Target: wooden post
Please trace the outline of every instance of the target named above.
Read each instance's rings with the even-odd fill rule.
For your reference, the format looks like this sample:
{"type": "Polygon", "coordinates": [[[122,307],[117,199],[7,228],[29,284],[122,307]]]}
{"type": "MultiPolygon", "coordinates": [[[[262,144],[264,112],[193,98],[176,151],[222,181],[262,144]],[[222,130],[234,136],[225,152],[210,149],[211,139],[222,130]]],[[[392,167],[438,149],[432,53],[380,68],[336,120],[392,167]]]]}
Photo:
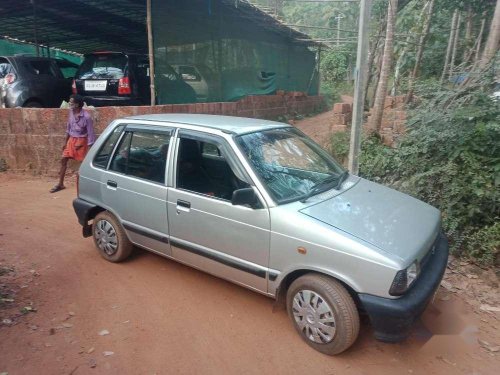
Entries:
{"type": "Polygon", "coordinates": [[[38,41],[38,27],[37,22],[36,5],[35,0],[30,0],[30,1],[33,6],[33,24],[34,40],[36,47],[36,55],[37,57],[40,56],[40,49],[38,41]]]}
{"type": "Polygon", "coordinates": [[[360,9],[360,17],[358,39],[357,59],[356,66],[355,88],[353,106],[353,118],[352,122],[349,154],[348,167],[350,172],[357,175],[359,171],[359,156],[361,145],[361,135],[363,122],[364,102],[364,88],[367,75],[368,61],[367,56],[369,48],[368,41],[369,34],[368,30],[372,3],[372,0],[361,0],[360,9]]]}
{"type": "Polygon", "coordinates": [[[154,58],[154,54],[153,39],[152,32],[151,9],[151,0],[147,0],[147,22],[148,44],[149,61],[150,71],[150,84],[151,102],[151,106],[154,106],[156,104],[155,85],[155,79],[154,58]]]}

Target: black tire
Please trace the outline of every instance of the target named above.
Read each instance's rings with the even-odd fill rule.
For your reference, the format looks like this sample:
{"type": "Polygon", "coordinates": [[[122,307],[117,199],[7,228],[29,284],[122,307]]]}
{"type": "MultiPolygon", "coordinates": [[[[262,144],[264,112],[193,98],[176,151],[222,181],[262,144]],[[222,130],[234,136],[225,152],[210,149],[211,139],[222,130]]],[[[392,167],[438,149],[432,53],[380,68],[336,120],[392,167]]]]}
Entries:
{"type": "Polygon", "coordinates": [[[23,105],[23,107],[28,108],[43,108],[43,105],[40,103],[36,101],[29,101],[23,105]]]}
{"type": "Polygon", "coordinates": [[[288,287],[286,302],[288,314],[296,330],[304,341],[313,348],[327,355],[336,355],[348,349],[355,341],[359,332],[359,315],[353,300],[345,288],[336,280],[327,276],[311,273],[297,279],[288,287]],[[305,300],[305,296],[310,297],[313,305],[317,302],[316,309],[311,308],[310,304],[303,305],[307,312],[300,318],[301,312],[294,305],[294,298],[297,297],[298,307],[305,300]],[[319,319],[324,321],[328,318],[334,320],[320,325],[319,319]],[[318,343],[314,337],[310,338],[315,332],[318,343]],[[326,313],[320,313],[326,309],[330,310],[326,313]],[[301,328],[298,322],[304,322],[301,328]],[[318,329],[318,325],[327,329],[322,328],[318,329]],[[295,310],[297,317],[293,316],[295,310]]]}
{"type": "Polygon", "coordinates": [[[126,259],[131,253],[134,247],[127,237],[120,223],[112,214],[107,211],[103,211],[98,214],[93,221],[92,232],[95,246],[103,258],[114,263],[120,262],[126,259]]]}

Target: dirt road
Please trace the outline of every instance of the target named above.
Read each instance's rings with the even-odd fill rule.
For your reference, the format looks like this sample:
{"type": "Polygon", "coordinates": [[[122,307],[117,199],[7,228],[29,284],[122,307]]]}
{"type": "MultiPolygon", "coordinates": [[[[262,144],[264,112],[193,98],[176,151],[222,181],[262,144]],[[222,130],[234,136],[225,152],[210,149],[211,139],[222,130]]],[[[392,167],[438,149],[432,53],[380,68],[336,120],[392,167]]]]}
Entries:
{"type": "Polygon", "coordinates": [[[0,373],[17,374],[314,374],[495,374],[500,365],[498,347],[500,341],[498,312],[481,310],[465,300],[466,295],[442,288],[410,338],[402,344],[384,344],[373,340],[368,322],[362,324],[360,337],[349,351],[337,357],[329,357],[316,352],[303,343],[295,332],[284,311],[272,312],[273,300],[177,263],[140,250],[128,261],[121,264],[111,264],[102,259],[94,248],[92,240],[83,238],[71,204],[76,193],[74,185],[56,195],[47,193],[54,180],[0,173],[0,264],[3,275],[0,280],[3,301],[0,305],[0,373]]]}

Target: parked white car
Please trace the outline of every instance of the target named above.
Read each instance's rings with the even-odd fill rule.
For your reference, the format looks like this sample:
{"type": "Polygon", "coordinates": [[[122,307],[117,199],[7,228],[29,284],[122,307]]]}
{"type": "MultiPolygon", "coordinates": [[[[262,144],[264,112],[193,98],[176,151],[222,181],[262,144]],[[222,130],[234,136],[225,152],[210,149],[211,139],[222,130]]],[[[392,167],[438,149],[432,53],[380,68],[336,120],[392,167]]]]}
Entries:
{"type": "Polygon", "coordinates": [[[181,76],[184,81],[194,89],[196,96],[198,102],[204,102],[216,100],[218,94],[218,85],[214,74],[208,67],[200,65],[182,64],[173,64],[172,66],[177,73],[181,76]]]}
{"type": "Polygon", "coordinates": [[[91,149],[80,168],[78,197],[73,204],[85,237],[92,236],[98,251],[107,261],[118,262],[127,258],[135,245],[225,279],[285,303],[291,322],[304,341],[320,352],[331,355],[340,353],[350,347],[359,335],[359,313],[368,313],[378,339],[391,342],[404,339],[433,296],[445,271],[448,255],[447,239],[441,234],[440,214],[437,209],[409,196],[350,174],[326,152],[301,132],[287,124],[256,119],[203,115],[172,114],[139,116],[120,119],[109,125],[91,149]]]}

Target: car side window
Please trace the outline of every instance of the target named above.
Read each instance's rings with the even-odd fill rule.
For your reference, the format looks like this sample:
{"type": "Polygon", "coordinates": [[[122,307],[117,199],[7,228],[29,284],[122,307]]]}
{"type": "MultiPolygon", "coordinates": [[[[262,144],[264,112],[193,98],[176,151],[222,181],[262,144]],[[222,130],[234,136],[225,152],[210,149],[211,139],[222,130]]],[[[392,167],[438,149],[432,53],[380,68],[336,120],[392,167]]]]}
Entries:
{"type": "Polygon", "coordinates": [[[163,184],[165,181],[165,175],[166,163],[171,136],[170,134],[165,132],[134,131],[132,132],[127,132],[123,138],[115,154],[111,163],[110,170],[126,174],[132,176],[163,184]]]}
{"type": "Polygon", "coordinates": [[[55,77],[57,77],[57,73],[52,65],[50,61],[29,61],[27,65],[28,65],[30,73],[36,75],[47,75],[55,77]]]}
{"type": "Polygon", "coordinates": [[[93,162],[94,166],[101,168],[106,168],[108,164],[109,159],[120,136],[124,128],[124,125],[118,125],[115,129],[101,147],[101,148],[96,155],[93,162]]]}
{"type": "Polygon", "coordinates": [[[177,174],[176,178],[177,184],[177,188],[194,192],[225,200],[231,200],[234,190],[250,186],[249,184],[238,177],[239,173],[235,173],[228,162],[224,153],[224,149],[216,142],[210,140],[204,141],[193,139],[186,137],[181,137],[180,140],[177,162],[177,174]]]}

